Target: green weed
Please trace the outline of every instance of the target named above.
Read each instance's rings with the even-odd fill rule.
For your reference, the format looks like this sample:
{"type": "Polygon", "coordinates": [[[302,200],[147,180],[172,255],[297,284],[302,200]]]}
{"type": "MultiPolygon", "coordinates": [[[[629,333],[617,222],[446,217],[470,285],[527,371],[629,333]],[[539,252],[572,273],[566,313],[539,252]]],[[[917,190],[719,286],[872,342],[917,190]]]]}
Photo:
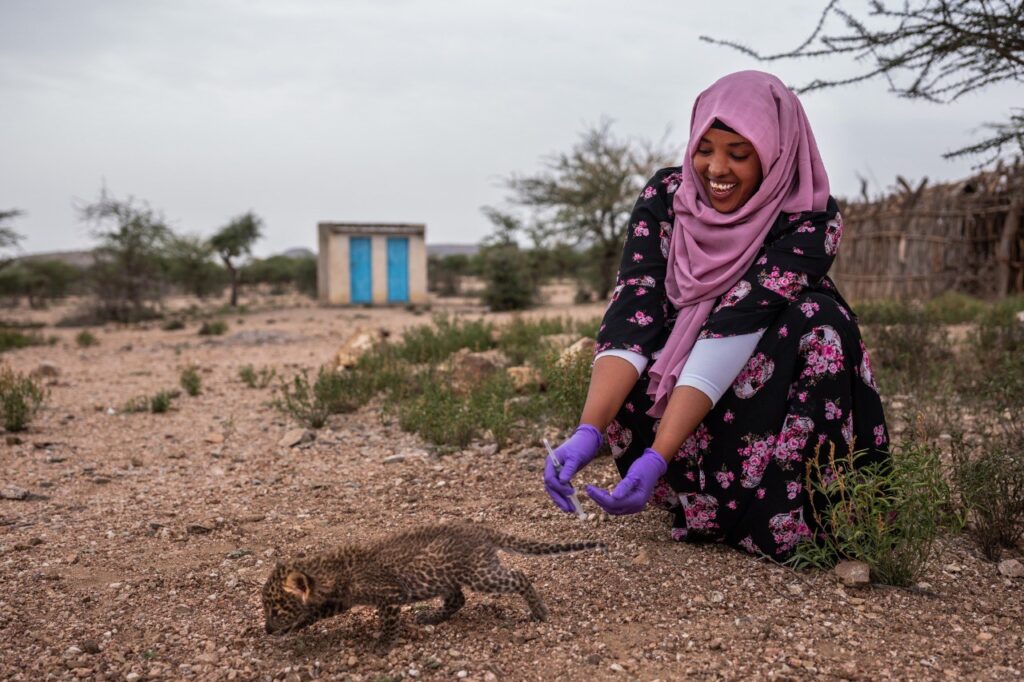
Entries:
{"type": "Polygon", "coordinates": [[[267,388],[276,376],[276,370],[272,367],[266,366],[262,367],[257,370],[252,364],[247,364],[239,368],[238,375],[240,380],[247,386],[251,388],[267,388]]]}
{"type": "Polygon", "coordinates": [[[226,322],[222,320],[211,320],[209,321],[204,321],[198,331],[198,335],[209,336],[217,336],[225,334],[228,330],[228,326],[226,322]]]}
{"type": "Polygon", "coordinates": [[[78,347],[83,348],[93,347],[99,344],[99,341],[96,336],[87,330],[82,330],[75,336],[75,340],[78,347]]]}
{"type": "Polygon", "coordinates": [[[1020,448],[1024,438],[1024,429],[1017,432],[1000,433],[983,441],[975,455],[962,437],[954,440],[952,478],[962,509],[962,514],[968,529],[987,558],[997,561],[1003,547],[1012,549],[1024,534],[1024,451],[1020,448]]]}
{"type": "Polygon", "coordinates": [[[182,370],[180,374],[179,381],[181,386],[189,396],[195,397],[201,393],[201,378],[197,366],[193,365],[189,365],[182,370]]]}
{"type": "Polygon", "coordinates": [[[10,432],[22,431],[27,427],[43,404],[48,394],[46,388],[37,380],[29,376],[18,373],[6,366],[1,366],[0,371],[0,415],[5,429],[10,432]]]}

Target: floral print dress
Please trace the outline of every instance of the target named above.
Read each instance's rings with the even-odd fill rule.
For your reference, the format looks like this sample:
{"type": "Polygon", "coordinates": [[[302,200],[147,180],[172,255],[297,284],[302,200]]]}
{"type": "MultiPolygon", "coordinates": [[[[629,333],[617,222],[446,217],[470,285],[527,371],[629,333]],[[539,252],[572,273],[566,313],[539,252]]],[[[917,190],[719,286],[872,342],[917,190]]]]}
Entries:
{"type": "MultiPolygon", "coordinates": [[[[718,338],[764,331],[758,345],[732,385],[674,457],[654,493],[651,503],[672,512],[672,537],[678,540],[723,542],[781,560],[814,531],[805,478],[809,458],[826,455],[834,444],[837,454],[866,449],[861,464],[888,457],[888,433],[870,362],[853,313],[826,274],[838,250],[843,224],[835,200],[830,198],[826,211],[779,215],[747,273],[716,304],[701,330],[700,338],[718,338]]],[[[668,247],[673,228],[672,198],[681,181],[680,167],[659,170],[642,191],[632,214],[617,282],[598,334],[597,352],[620,348],[645,355],[649,362],[664,345],[677,315],[665,292],[668,247]]],[[[605,434],[621,475],[653,441],[659,421],[646,414],[652,403],[647,394],[648,374],[645,370],[605,434]]]]}

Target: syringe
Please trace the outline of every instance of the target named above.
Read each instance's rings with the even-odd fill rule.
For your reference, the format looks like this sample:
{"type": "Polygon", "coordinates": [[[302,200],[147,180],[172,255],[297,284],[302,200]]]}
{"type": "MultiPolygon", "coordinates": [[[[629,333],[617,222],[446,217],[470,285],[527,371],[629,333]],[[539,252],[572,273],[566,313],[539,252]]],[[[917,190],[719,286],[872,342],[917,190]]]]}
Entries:
{"type": "MultiPolygon", "coordinates": [[[[548,458],[554,468],[556,473],[560,473],[563,465],[558,459],[548,440],[545,437],[542,441],[548,452],[548,458]]],[[[583,520],[587,518],[587,514],[583,509],[575,491],[568,497],[573,506],[578,519],[583,520]]]]}

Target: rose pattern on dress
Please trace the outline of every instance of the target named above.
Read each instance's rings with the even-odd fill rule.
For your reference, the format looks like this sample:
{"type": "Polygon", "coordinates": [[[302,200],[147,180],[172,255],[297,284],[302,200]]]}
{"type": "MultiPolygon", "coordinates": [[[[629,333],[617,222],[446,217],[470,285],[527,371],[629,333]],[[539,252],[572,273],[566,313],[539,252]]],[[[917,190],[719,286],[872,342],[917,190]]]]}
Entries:
{"type": "Polygon", "coordinates": [[[676,454],[674,459],[681,460],[688,460],[695,463],[700,463],[702,455],[710,449],[711,441],[711,436],[707,426],[701,423],[689,437],[684,442],[676,454]]]}
{"type": "Polygon", "coordinates": [[[843,220],[841,214],[837,212],[834,218],[826,222],[825,227],[825,234],[824,249],[826,254],[830,256],[835,256],[838,250],[843,231],[843,220]]]}
{"type": "Polygon", "coordinates": [[[634,237],[645,237],[649,235],[649,230],[646,221],[642,220],[633,225],[633,231],[634,237]]]}
{"type": "Polygon", "coordinates": [[[660,250],[662,257],[667,259],[669,251],[673,229],[673,224],[665,221],[659,223],[660,250]]]}
{"type": "Polygon", "coordinates": [[[642,195],[644,200],[650,199],[657,194],[657,190],[653,187],[647,185],[644,190],[642,195]]]}
{"type": "Polygon", "coordinates": [[[791,468],[791,463],[799,463],[802,459],[801,451],[806,447],[808,437],[814,429],[814,423],[809,417],[792,414],[788,414],[784,421],[782,429],[776,441],[774,455],[777,462],[785,469],[791,468]]]}
{"type": "Polygon", "coordinates": [[[713,313],[723,308],[734,306],[749,294],[752,288],[749,282],[741,280],[722,296],[718,305],[714,308],[713,313]]]}
{"type": "Polygon", "coordinates": [[[858,371],[859,376],[865,384],[877,393],[878,389],[874,376],[870,359],[868,352],[862,340],[860,341],[861,361],[858,371]]]}
{"type": "Polygon", "coordinates": [[[637,310],[632,317],[628,318],[626,320],[642,327],[650,324],[654,321],[653,317],[640,310],[637,310]]]}
{"type": "Polygon", "coordinates": [[[803,516],[803,507],[785,513],[777,514],[770,519],[768,524],[777,546],[776,552],[781,554],[788,553],[802,541],[811,537],[811,532],[803,516]]]}
{"type": "Polygon", "coordinates": [[[847,411],[847,417],[841,428],[841,433],[848,448],[852,448],[854,444],[853,409],[847,411]]]}
{"type": "Polygon", "coordinates": [[[775,449],[776,439],[775,433],[760,437],[751,433],[742,438],[746,445],[738,450],[738,454],[742,458],[740,486],[750,489],[756,488],[760,483],[764,473],[775,449]]]}
{"type": "Polygon", "coordinates": [[[687,528],[691,531],[701,531],[706,532],[715,530],[719,527],[716,521],[718,505],[718,500],[713,495],[691,493],[678,495],[683,507],[687,528]]]}
{"type": "Polygon", "coordinates": [[[823,378],[837,376],[844,366],[844,358],[841,340],[838,332],[830,325],[815,326],[807,333],[801,337],[799,344],[799,352],[805,357],[805,365],[799,376],[803,379],[808,379],[811,386],[823,378]]]}
{"type": "Polygon", "coordinates": [[[781,269],[775,266],[769,271],[762,270],[757,276],[758,282],[761,286],[782,296],[792,302],[808,284],[807,274],[781,269]]]}
{"type": "Polygon", "coordinates": [[[632,441],[633,435],[631,430],[623,426],[616,420],[612,420],[609,424],[606,431],[606,438],[612,454],[613,458],[619,458],[626,450],[632,441]]]}
{"type": "Polygon", "coordinates": [[[732,387],[733,391],[737,397],[745,399],[754,396],[770,379],[774,372],[774,361],[763,353],[757,353],[752,356],[736,378],[732,387]]]}

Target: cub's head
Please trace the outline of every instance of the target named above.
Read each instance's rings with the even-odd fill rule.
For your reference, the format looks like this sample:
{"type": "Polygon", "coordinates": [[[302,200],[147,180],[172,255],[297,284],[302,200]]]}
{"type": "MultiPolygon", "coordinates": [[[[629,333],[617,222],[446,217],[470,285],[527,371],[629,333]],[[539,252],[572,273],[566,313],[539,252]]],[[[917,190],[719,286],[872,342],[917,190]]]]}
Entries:
{"type": "Polygon", "coordinates": [[[262,588],[262,602],[265,618],[265,629],[268,634],[283,634],[302,629],[316,620],[317,609],[313,603],[316,586],[315,579],[307,573],[295,567],[278,562],[262,588]]]}

